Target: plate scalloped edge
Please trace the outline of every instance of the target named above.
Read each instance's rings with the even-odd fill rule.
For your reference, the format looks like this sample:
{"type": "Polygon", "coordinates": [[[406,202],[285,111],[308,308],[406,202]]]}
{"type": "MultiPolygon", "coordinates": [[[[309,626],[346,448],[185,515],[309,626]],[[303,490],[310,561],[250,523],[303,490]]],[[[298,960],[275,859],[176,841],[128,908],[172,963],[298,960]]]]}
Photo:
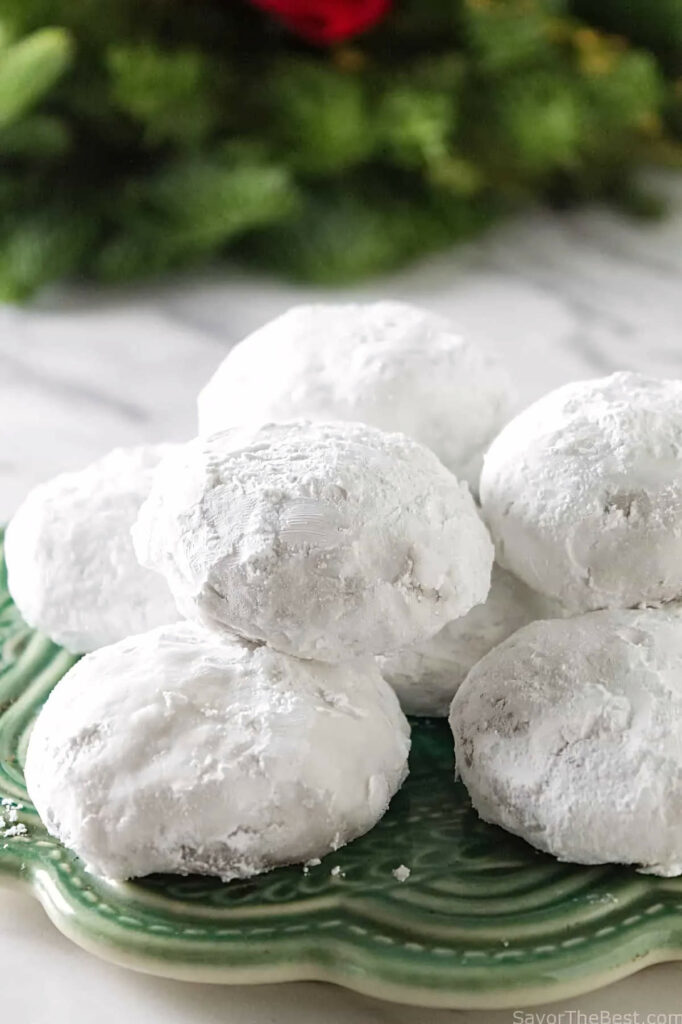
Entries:
{"type": "Polygon", "coordinates": [[[582,867],[560,863],[477,818],[461,785],[454,784],[451,745],[446,723],[430,720],[414,721],[410,777],[377,828],[311,868],[285,867],[251,880],[224,885],[213,879],[157,875],[136,883],[116,883],[93,876],[43,828],[26,793],[21,767],[31,723],[52,687],[76,659],[24,625],[8,595],[0,536],[0,799],[0,884],[27,886],[62,933],[88,951],[126,967],[161,976],[203,982],[251,984],[307,980],[329,981],[374,997],[421,1006],[459,1008],[516,1008],[573,996],[595,989],[657,962],[682,958],[682,879],[658,879],[614,866],[582,867]],[[402,863],[410,868],[410,877],[401,884],[391,872],[402,863]]]}

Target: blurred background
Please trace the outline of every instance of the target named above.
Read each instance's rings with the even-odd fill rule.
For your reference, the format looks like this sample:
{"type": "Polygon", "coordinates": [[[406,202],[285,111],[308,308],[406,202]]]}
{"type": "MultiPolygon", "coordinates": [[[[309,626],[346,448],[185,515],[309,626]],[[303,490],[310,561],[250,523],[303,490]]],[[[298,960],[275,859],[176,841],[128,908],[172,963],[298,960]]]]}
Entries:
{"type": "Polygon", "coordinates": [[[484,231],[495,220],[536,200],[561,208],[601,196],[639,216],[661,214],[661,197],[641,184],[634,172],[644,164],[680,165],[682,123],[682,4],[677,0],[138,0],[0,0],[0,298],[23,301],[47,284],[67,278],[123,283],[228,260],[316,284],[337,285],[362,280],[484,231]]]}
{"type": "Polygon", "coordinates": [[[0,0],[0,516],[8,517],[28,487],[62,469],[79,467],[116,444],[190,436],[195,430],[194,397],[231,344],[296,301],[395,296],[450,314],[462,331],[501,352],[527,400],[566,380],[627,368],[671,375],[682,373],[680,346],[682,233],[682,0],[0,0]]]}
{"type": "MultiPolygon", "coordinates": [[[[0,521],[7,520],[30,486],[65,469],[78,469],[116,445],[189,438],[196,430],[195,396],[233,343],[295,302],[395,297],[447,314],[464,334],[502,355],[526,403],[557,384],[624,368],[682,377],[682,0],[0,0],[0,521]]],[[[322,999],[329,1022],[492,1022],[492,1014],[422,1013],[314,985],[230,993],[141,978],[93,960],[59,936],[28,897],[2,895],[0,962],[15,981],[3,990],[3,1008],[34,1023],[110,1019],[128,1005],[134,1019],[244,1022],[317,1021],[322,999]]],[[[682,968],[670,964],[570,1004],[584,1013],[678,1010],[682,968]]]]}

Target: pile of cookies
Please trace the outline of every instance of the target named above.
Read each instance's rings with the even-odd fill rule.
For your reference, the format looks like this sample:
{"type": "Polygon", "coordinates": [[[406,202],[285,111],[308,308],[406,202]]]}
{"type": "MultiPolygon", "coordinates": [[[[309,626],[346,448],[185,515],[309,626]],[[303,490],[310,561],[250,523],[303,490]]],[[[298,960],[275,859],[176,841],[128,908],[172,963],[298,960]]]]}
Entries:
{"type": "Polygon", "coordinates": [[[605,379],[570,384],[545,396],[510,422],[492,444],[486,456],[479,489],[483,512],[496,544],[497,558],[527,584],[562,604],[565,618],[535,622],[517,631],[478,662],[453,700],[450,715],[458,767],[478,814],[564,860],[586,863],[633,863],[650,873],[672,876],[682,873],[682,620],[678,603],[682,594],[682,381],[653,379],[630,373],[617,373],[605,379]]]}
{"type": "Polygon", "coordinates": [[[480,815],[560,857],[588,863],[614,860],[669,874],[682,872],[682,762],[677,754],[682,718],[682,624],[671,604],[682,592],[682,383],[624,375],[562,387],[512,419],[516,399],[505,371],[440,317],[404,304],[296,307],[236,345],[199,396],[199,436],[188,443],[116,451],[79,473],[67,473],[33,490],[8,526],[5,545],[11,594],[27,622],[83,657],[52,692],[32,731],[26,762],[27,788],[47,828],[97,873],[123,879],[157,871],[210,873],[227,880],[323,856],[374,826],[408,773],[409,727],[405,714],[450,716],[458,770],[480,815]]]}

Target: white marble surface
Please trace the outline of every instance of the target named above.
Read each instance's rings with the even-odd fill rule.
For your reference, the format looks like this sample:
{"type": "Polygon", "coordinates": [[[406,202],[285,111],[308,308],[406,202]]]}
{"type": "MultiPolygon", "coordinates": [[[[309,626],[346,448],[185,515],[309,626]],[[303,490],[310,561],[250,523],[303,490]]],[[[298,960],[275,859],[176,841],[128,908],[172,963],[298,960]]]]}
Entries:
{"type": "MultiPolygon", "coordinates": [[[[564,218],[536,212],[502,226],[480,241],[390,278],[349,292],[322,292],[231,274],[126,294],[54,293],[27,310],[0,309],[0,518],[8,518],[29,486],[63,469],[76,468],[118,444],[189,437],[194,429],[194,395],[231,344],[255,326],[295,302],[317,297],[401,297],[449,314],[464,331],[502,353],[527,401],[558,383],[624,368],[682,377],[682,179],[664,179],[655,183],[670,195],[671,215],[660,224],[638,224],[605,210],[584,210],[564,218]]],[[[12,1019],[12,1011],[30,1024],[131,1021],[248,1024],[361,1024],[416,1024],[512,1022],[512,1013],[449,1013],[394,1007],[318,984],[231,990],[181,984],[137,976],[89,958],[55,933],[38,907],[21,894],[0,892],[0,971],[3,1019],[12,1019]]],[[[682,1006],[682,966],[666,965],[562,1007],[587,1012],[673,1012],[682,1006]]]]}

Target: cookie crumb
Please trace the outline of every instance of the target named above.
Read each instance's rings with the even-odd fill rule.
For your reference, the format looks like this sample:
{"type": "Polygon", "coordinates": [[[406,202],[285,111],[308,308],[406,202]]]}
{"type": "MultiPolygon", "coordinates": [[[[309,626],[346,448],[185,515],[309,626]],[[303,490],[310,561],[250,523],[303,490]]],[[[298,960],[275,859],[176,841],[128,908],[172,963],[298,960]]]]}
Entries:
{"type": "Polygon", "coordinates": [[[19,837],[27,835],[28,830],[24,824],[19,823],[6,829],[3,834],[3,838],[10,838],[19,837]]]}
{"type": "Polygon", "coordinates": [[[402,864],[392,870],[392,875],[398,882],[403,883],[410,877],[411,873],[411,869],[402,864]]]}
{"type": "Polygon", "coordinates": [[[345,878],[345,873],[338,864],[332,868],[330,873],[332,877],[338,877],[345,878]]]}

